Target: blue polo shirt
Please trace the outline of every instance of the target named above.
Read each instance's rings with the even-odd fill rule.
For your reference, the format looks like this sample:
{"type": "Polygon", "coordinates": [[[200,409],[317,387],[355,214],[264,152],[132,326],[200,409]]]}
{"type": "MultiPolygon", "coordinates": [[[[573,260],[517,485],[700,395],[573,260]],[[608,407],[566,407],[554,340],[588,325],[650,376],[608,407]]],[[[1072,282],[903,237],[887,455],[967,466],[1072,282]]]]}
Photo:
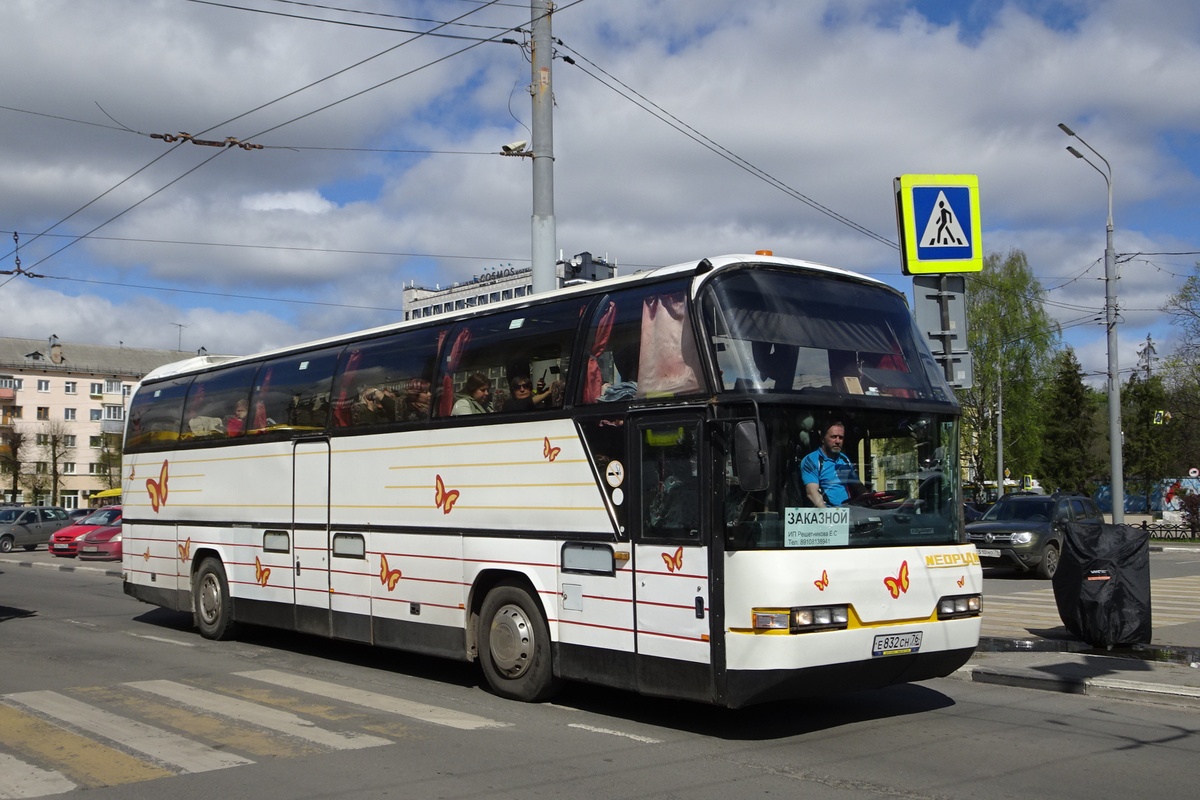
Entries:
{"type": "Polygon", "coordinates": [[[827,505],[834,506],[845,504],[850,498],[847,485],[860,483],[854,465],[844,452],[832,457],[825,454],[823,448],[818,448],[803,459],[800,465],[801,481],[805,485],[817,483],[827,505]]]}

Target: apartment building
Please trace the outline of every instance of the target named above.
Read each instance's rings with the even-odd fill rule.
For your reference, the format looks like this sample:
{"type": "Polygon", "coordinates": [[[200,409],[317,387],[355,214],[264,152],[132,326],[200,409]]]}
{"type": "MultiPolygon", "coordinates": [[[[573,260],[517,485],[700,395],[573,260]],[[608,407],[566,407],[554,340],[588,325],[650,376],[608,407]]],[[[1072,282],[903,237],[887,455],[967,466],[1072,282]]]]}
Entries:
{"type": "Polygon", "coordinates": [[[120,485],[120,452],[127,401],[136,383],[150,370],[167,363],[193,357],[196,353],[62,342],[55,335],[43,340],[0,337],[0,498],[3,502],[52,503],[68,508],[86,507],[92,494],[120,485]]]}

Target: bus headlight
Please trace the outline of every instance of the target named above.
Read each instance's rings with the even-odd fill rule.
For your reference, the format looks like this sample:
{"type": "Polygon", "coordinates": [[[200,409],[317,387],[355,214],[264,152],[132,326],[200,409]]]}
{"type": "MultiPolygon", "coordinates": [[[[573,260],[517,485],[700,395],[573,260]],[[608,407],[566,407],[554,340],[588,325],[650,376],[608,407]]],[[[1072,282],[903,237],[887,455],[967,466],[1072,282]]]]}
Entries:
{"type": "Polygon", "coordinates": [[[762,631],[778,630],[796,633],[845,629],[848,625],[848,605],[834,605],[833,606],[799,607],[788,609],[770,609],[760,608],[752,609],[753,629],[762,631]]]}
{"type": "Polygon", "coordinates": [[[970,595],[945,597],[940,599],[938,605],[938,620],[944,620],[976,616],[980,615],[982,606],[982,595],[970,595]]]}

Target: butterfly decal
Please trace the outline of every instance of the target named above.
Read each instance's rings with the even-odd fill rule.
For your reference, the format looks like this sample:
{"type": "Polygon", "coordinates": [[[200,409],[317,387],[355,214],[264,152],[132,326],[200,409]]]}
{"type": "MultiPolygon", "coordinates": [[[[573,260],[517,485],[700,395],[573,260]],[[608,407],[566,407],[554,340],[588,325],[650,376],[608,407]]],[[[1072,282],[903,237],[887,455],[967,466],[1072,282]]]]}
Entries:
{"type": "Polygon", "coordinates": [[[957,585],[961,588],[964,586],[965,580],[965,575],[960,577],[957,581],[957,585]]]}
{"type": "Polygon", "coordinates": [[[381,583],[387,587],[389,591],[393,591],[397,583],[402,576],[400,569],[389,569],[389,565],[385,554],[381,554],[381,564],[380,577],[381,583]]]}
{"type": "Polygon", "coordinates": [[[901,564],[897,577],[888,576],[884,578],[884,583],[890,594],[893,599],[898,599],[901,593],[906,593],[910,585],[908,564],[906,560],[901,564]]]}
{"type": "Polygon", "coordinates": [[[260,562],[259,558],[256,555],[255,562],[255,581],[261,586],[265,588],[267,586],[271,570],[269,567],[263,567],[260,562]]]}
{"type": "Polygon", "coordinates": [[[821,577],[819,580],[814,581],[814,584],[818,590],[823,591],[829,586],[829,580],[827,570],[823,570],[821,577]]]}
{"type": "Polygon", "coordinates": [[[150,559],[150,551],[148,547],[143,554],[143,558],[147,563],[150,559]]]}
{"type": "Polygon", "coordinates": [[[181,561],[186,562],[189,560],[190,554],[190,543],[191,545],[190,537],[188,537],[183,544],[177,544],[177,548],[181,561]]]}
{"type": "Polygon", "coordinates": [[[547,459],[548,461],[553,462],[561,452],[561,447],[552,447],[548,438],[549,437],[544,437],[543,457],[547,459]]]}
{"type": "Polygon", "coordinates": [[[681,571],[683,567],[683,556],[684,552],[682,546],[678,547],[673,555],[663,552],[661,555],[667,567],[669,572],[681,571]]]}
{"type": "Polygon", "coordinates": [[[442,477],[436,474],[435,499],[435,503],[436,507],[441,508],[444,514],[449,514],[460,496],[460,492],[455,489],[446,490],[442,477]]]}
{"type": "Polygon", "coordinates": [[[153,479],[146,479],[146,486],[153,511],[157,513],[161,507],[166,504],[168,493],[168,461],[164,460],[161,468],[159,477],[157,481],[153,479]]]}

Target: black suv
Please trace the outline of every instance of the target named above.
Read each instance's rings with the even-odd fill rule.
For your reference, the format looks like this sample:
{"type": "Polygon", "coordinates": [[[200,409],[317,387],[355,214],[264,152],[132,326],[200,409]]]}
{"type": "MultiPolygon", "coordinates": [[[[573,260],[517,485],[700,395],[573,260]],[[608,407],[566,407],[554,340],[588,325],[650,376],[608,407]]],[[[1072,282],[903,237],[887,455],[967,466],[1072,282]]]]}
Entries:
{"type": "Polygon", "coordinates": [[[1103,522],[1103,516],[1094,502],[1084,495],[1049,495],[1016,494],[1004,496],[977,521],[966,526],[970,541],[975,544],[983,566],[1010,566],[1026,571],[1035,570],[1041,578],[1050,579],[1058,567],[1066,523],[1072,522],[1103,522]]]}

